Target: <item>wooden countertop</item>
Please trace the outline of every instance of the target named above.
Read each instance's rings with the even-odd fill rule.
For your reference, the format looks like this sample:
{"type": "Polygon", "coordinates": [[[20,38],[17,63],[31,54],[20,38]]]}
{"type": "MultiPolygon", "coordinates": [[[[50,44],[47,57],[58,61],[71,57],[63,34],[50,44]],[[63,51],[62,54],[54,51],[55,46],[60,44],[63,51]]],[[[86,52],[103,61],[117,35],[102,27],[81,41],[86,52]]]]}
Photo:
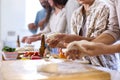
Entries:
{"type": "MultiPolygon", "coordinates": [[[[60,67],[60,71],[59,71],[60,73],[53,73],[38,72],[37,70],[37,66],[43,62],[43,60],[18,60],[14,61],[2,61],[2,64],[0,69],[1,69],[0,71],[2,76],[3,80],[112,80],[109,78],[111,78],[109,73],[101,70],[96,70],[98,69],[93,68],[88,65],[77,63],[65,63],[67,62],[61,63],[57,63],[60,67]],[[61,74],[62,70],[64,71],[62,72],[68,72],[72,71],[73,73],[69,74],[71,73],[62,73],[61,74]],[[80,69],[83,69],[81,72],[80,69]],[[72,67],[69,66],[71,65],[72,67]],[[79,67],[81,68],[78,68],[79,67]]],[[[56,62],[58,61],[56,60],[55,60],[56,62]]],[[[1,78],[0,80],[2,80],[1,78]]]]}

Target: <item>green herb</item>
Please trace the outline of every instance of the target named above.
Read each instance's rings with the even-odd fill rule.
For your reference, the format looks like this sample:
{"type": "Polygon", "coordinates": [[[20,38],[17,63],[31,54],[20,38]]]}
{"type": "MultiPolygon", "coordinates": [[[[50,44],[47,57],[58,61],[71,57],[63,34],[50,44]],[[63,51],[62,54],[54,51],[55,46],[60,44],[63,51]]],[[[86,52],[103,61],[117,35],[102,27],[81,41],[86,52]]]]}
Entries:
{"type": "Polygon", "coordinates": [[[7,52],[14,52],[15,50],[15,48],[11,48],[11,47],[6,46],[2,48],[2,51],[7,52]]]}

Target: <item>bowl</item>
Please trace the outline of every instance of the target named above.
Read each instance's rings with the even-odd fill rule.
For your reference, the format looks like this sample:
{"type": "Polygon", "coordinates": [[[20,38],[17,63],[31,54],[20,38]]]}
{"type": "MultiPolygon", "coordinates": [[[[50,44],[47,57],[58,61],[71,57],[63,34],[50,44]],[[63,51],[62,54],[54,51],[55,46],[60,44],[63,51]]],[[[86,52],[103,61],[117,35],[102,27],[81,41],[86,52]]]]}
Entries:
{"type": "Polygon", "coordinates": [[[2,52],[2,54],[5,60],[16,60],[18,56],[18,52],[2,52]]]}

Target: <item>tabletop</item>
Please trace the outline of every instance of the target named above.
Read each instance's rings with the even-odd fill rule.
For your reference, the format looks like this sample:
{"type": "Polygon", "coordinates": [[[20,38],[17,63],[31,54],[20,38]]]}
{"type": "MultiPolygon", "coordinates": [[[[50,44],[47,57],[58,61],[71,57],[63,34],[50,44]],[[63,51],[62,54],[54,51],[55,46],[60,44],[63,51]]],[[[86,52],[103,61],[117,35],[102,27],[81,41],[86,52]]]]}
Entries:
{"type": "MultiPolygon", "coordinates": [[[[39,80],[43,79],[48,80],[56,80],[56,79],[57,78],[57,80],[61,80],[62,79],[61,76],[60,73],[63,72],[63,74],[66,74],[66,72],[68,73],[72,71],[73,73],[73,74],[68,75],[64,76],[64,78],[66,80],[68,79],[73,80],[80,80],[78,79],[85,80],[80,77],[82,75],[89,77],[89,76],[92,77],[96,78],[91,80],[100,80],[102,79],[101,78],[99,79],[99,77],[105,76],[108,77],[108,78],[105,79],[105,77],[101,80],[118,80],[120,79],[120,72],[112,70],[107,69],[105,68],[92,66],[84,64],[83,64],[79,66],[79,64],[73,63],[68,64],[64,63],[59,63],[59,65],[60,65],[62,69],[59,71],[61,72],[56,74],[58,75],[51,73],[53,74],[49,73],[39,72],[37,70],[37,66],[44,62],[43,60],[17,60],[13,61],[1,61],[0,76],[1,79],[0,80],[36,80],[40,79],[39,80]],[[89,72],[79,73],[79,71],[80,69],[75,66],[77,66],[78,66],[85,70],[83,71],[87,71],[89,72]],[[109,79],[109,75],[107,74],[109,73],[111,77],[110,78],[112,79],[109,79]],[[76,74],[74,75],[74,72],[78,72],[76,76],[76,74]],[[71,71],[67,70],[67,68],[72,70],[71,71]],[[75,65],[71,67],[70,66],[70,65],[75,65]],[[58,78],[61,78],[61,79],[58,79],[58,78]],[[65,71],[66,69],[67,71],[65,71]],[[56,76],[57,76],[56,78],[55,77],[56,76]],[[57,77],[59,76],[60,76],[60,77],[57,77]],[[98,75],[100,76],[97,76],[98,75]]],[[[61,61],[59,60],[53,60],[53,62],[57,63],[61,61]]],[[[88,80],[91,78],[87,79],[86,77],[86,80],[88,80]]]]}

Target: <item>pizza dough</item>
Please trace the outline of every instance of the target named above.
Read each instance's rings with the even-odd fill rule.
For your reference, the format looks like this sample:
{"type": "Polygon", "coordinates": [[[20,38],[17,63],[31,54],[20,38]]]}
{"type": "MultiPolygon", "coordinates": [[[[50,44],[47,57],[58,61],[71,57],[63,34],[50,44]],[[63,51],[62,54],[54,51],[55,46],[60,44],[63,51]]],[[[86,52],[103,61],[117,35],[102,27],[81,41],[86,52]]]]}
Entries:
{"type": "Polygon", "coordinates": [[[38,66],[37,67],[37,71],[39,72],[43,72],[56,73],[58,72],[58,64],[56,63],[45,63],[43,64],[42,64],[38,66]]]}
{"type": "MultiPolygon", "coordinates": [[[[74,41],[68,44],[66,52],[67,51],[74,50],[78,50],[82,51],[86,49],[81,45],[85,44],[92,45],[94,43],[90,42],[89,42],[85,40],[80,40],[82,41],[74,41]]],[[[82,58],[83,56],[87,56],[86,55],[85,53],[81,53],[82,58]]]]}
{"type": "Polygon", "coordinates": [[[16,52],[20,53],[24,53],[26,51],[34,51],[34,46],[32,45],[26,45],[23,47],[18,47],[16,48],[16,52]]]}

